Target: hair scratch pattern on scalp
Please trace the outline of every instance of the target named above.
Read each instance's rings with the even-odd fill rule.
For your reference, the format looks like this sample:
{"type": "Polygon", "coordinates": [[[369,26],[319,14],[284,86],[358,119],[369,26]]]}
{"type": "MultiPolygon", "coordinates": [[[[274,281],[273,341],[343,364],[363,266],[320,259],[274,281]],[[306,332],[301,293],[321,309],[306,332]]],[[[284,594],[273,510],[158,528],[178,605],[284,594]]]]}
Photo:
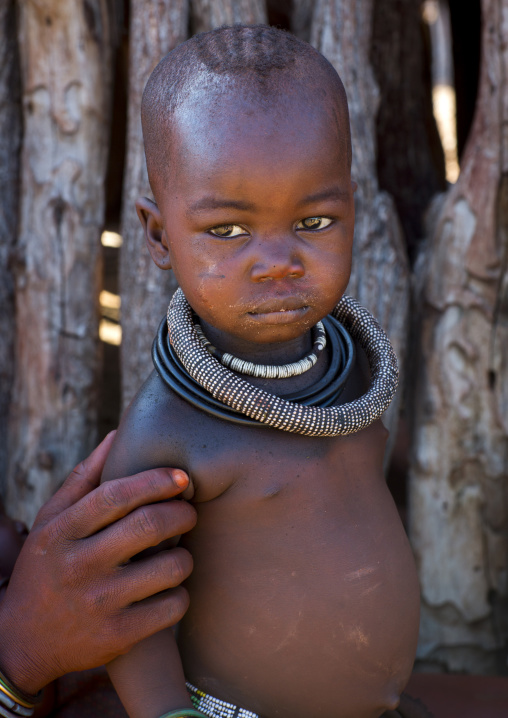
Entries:
{"type": "Polygon", "coordinates": [[[171,123],[176,110],[184,104],[199,87],[219,91],[234,87],[252,95],[260,107],[270,107],[275,100],[295,92],[295,87],[306,88],[309,100],[328,104],[334,112],[344,140],[349,166],[351,162],[351,144],[349,120],[345,90],[337,73],[330,63],[311,46],[288,32],[264,25],[249,26],[235,25],[196,35],[165,56],[154,70],[146,85],[142,101],[142,123],[149,176],[152,184],[156,175],[164,177],[170,162],[168,154],[168,136],[171,132],[171,123]]]}

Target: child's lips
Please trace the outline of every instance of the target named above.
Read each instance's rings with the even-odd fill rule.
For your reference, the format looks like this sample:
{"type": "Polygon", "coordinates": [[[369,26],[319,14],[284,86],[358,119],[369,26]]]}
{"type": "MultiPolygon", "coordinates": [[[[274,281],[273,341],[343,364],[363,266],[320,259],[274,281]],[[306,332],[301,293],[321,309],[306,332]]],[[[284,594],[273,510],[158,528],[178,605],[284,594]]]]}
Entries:
{"type": "Polygon", "coordinates": [[[248,316],[257,322],[272,324],[282,324],[291,323],[303,317],[311,308],[307,305],[302,305],[301,301],[297,306],[295,302],[287,303],[273,303],[261,305],[248,312],[248,316]]]}

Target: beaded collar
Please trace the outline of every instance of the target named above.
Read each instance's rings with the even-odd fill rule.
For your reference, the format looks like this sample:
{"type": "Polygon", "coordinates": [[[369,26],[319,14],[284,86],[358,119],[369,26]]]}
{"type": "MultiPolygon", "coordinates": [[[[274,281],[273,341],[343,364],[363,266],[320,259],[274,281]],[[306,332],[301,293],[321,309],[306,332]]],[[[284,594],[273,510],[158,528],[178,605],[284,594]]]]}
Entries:
{"type": "MultiPolygon", "coordinates": [[[[330,315],[341,324],[343,336],[351,335],[365,351],[370,365],[371,383],[366,393],[355,401],[340,405],[315,406],[298,403],[295,395],[281,397],[257,388],[224,366],[203,347],[194,325],[192,310],[180,288],[175,293],[168,308],[167,330],[162,322],[152,350],[154,363],[162,379],[174,390],[191,403],[221,418],[244,424],[270,427],[310,436],[329,436],[346,435],[359,431],[381,417],[394,396],[398,380],[397,359],[386,335],[372,315],[352,298],[344,296],[330,315]]],[[[348,374],[353,362],[351,351],[348,361],[348,374]]]]}
{"type": "Polygon", "coordinates": [[[238,373],[260,378],[280,379],[298,376],[309,370],[317,363],[319,355],[326,346],[326,335],[323,323],[319,321],[312,330],[313,336],[313,348],[309,355],[298,361],[282,365],[268,365],[256,364],[238,358],[226,352],[221,351],[210,342],[205,335],[199,322],[195,322],[194,326],[203,347],[225,366],[238,373]]]}

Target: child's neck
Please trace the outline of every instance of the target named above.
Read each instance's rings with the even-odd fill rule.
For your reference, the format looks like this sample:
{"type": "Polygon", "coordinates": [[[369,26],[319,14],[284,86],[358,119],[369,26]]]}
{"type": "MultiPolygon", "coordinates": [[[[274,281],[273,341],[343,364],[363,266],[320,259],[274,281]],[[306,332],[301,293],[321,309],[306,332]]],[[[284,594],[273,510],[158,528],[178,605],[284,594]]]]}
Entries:
{"type": "Polygon", "coordinates": [[[309,353],[312,348],[312,338],[310,329],[297,338],[284,342],[262,343],[240,339],[220,330],[200,319],[201,326],[206,337],[220,350],[231,354],[241,359],[259,364],[280,365],[297,361],[309,353]]]}
{"type": "MultiPolygon", "coordinates": [[[[311,331],[304,332],[305,334],[287,342],[264,344],[242,340],[222,332],[204,321],[200,320],[203,331],[206,337],[219,349],[241,359],[257,364],[280,365],[296,362],[309,354],[313,346],[311,331]]],[[[311,386],[325,374],[329,364],[327,347],[325,348],[312,368],[299,376],[282,379],[263,379],[245,375],[241,375],[243,379],[255,386],[274,394],[283,395],[299,391],[311,386]]]]}

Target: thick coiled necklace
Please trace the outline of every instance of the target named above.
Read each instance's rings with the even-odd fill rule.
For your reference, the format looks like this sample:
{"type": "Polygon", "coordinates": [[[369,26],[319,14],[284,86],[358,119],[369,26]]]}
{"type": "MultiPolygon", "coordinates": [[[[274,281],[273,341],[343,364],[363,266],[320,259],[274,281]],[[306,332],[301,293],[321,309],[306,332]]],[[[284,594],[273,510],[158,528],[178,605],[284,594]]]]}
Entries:
{"type": "Polygon", "coordinates": [[[330,343],[331,359],[326,375],[312,386],[300,392],[279,396],[257,388],[222,364],[204,346],[196,328],[192,310],[180,288],[175,293],[168,308],[167,319],[161,323],[152,350],[154,364],[163,381],[180,396],[198,408],[222,419],[252,426],[265,426],[310,436],[328,436],[347,435],[365,428],[382,415],[389,405],[396,391],[398,379],[397,359],[386,334],[372,315],[352,298],[344,295],[330,315],[322,320],[330,343]],[[354,364],[354,339],[365,352],[370,366],[371,382],[366,393],[352,402],[335,405],[354,364]]]}

